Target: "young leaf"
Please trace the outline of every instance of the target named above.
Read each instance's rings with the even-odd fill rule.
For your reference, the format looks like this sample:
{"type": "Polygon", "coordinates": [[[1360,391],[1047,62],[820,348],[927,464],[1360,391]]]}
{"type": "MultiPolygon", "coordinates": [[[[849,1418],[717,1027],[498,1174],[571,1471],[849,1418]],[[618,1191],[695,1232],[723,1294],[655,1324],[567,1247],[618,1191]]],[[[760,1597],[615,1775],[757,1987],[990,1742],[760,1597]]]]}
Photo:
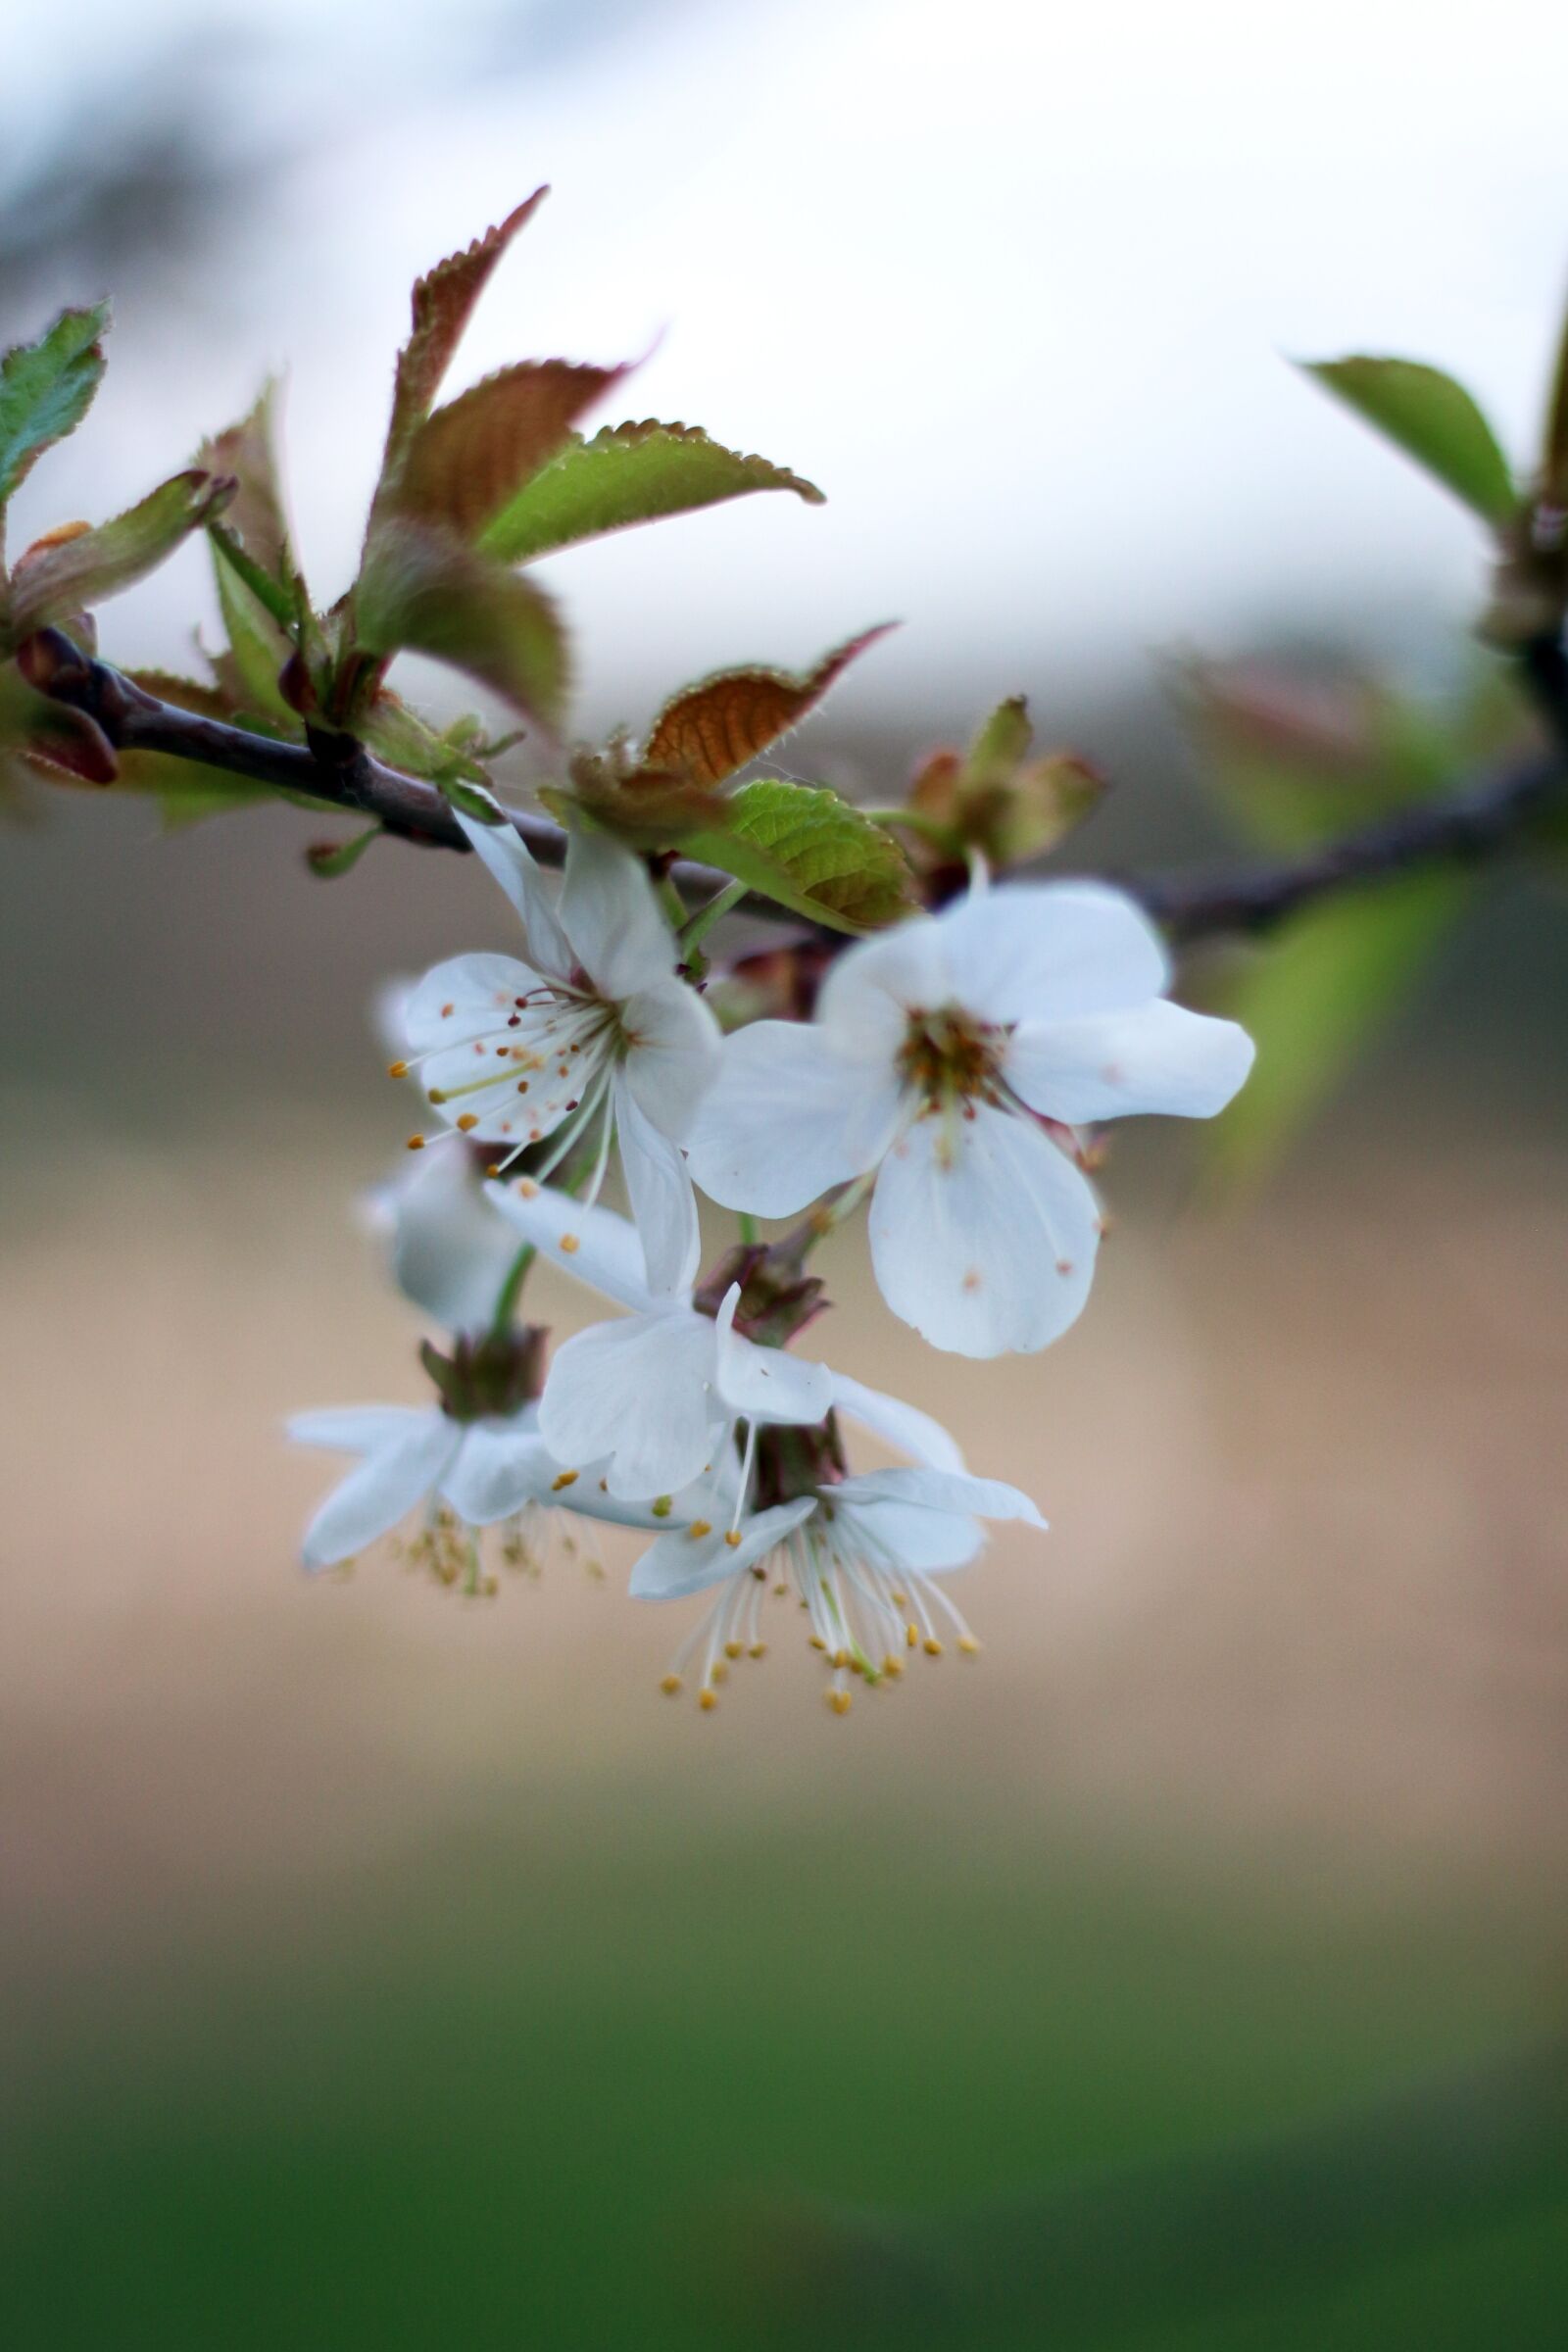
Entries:
{"type": "Polygon", "coordinates": [[[977,733],[963,763],[963,786],[983,788],[1008,783],[1030,749],[1033,737],[1026,698],[1020,695],[1004,702],[993,711],[977,733]]]}
{"type": "Polygon", "coordinates": [[[208,521],[232,497],[233,483],[194,470],[172,477],[133,508],[106,524],[46,539],[21,557],[12,575],[10,624],[14,642],[123,590],[157,566],[188,535],[208,521]]]}
{"type": "Polygon", "coordinates": [[[691,511],[756,491],[792,490],[808,503],[822,503],[822,493],[808,481],[757,456],[743,456],[714,442],[699,428],[647,420],[605,428],[588,441],[574,439],[490,518],[479,544],[498,560],[515,564],[637,523],[691,511]]]}
{"type": "MultiPolygon", "coordinates": [[[[357,731],[368,748],[392,766],[432,781],[459,777],[481,783],[489,781],[486,768],[461,738],[437,732],[395,693],[382,686],[358,717],[357,731]]],[[[478,720],[461,721],[476,736],[479,732],[478,720]]]]}
{"type": "Polygon", "coordinates": [[[320,842],[311,845],[305,853],[309,870],[319,879],[335,879],[347,874],[357,864],[371,842],[378,838],[382,830],[380,824],[374,824],[343,843],[320,842]]]}
{"type": "Polygon", "coordinates": [[[626,370],[574,365],[559,360],[514,366],[484,379],[431,415],[411,434],[404,452],[385,481],[378,511],[448,527],[464,539],[473,539],[560,449],[575,421],[626,370]]]}
{"type": "Polygon", "coordinates": [[[145,794],[156,800],[165,831],[179,830],[210,817],[279,798],[268,785],[216,767],[160,753],[138,751],[122,754],[119,788],[145,794]]]}
{"type": "Polygon", "coordinates": [[[851,662],[896,625],[888,622],[872,628],[828,655],[812,672],[801,677],[762,668],[741,668],[716,674],[678,694],[661,710],[644,750],[644,763],[651,769],[682,769],[699,784],[715,784],[730,776],[799,723],[812,710],[851,662]]]}
{"type": "Polygon", "coordinates": [[[292,643],[292,634],[297,616],[297,601],[294,589],[273,576],[246,548],[225,522],[210,521],[208,527],[216,564],[235,573],[292,643]]]}
{"type": "Polygon", "coordinates": [[[213,474],[232,478],[238,487],[225,518],[225,527],[268,579],[278,584],[287,582],[291,569],[289,538],[276,464],[272,416],[275,383],[269,380],[251,411],[240,421],[204,441],[193,463],[213,474]]]}
{"type": "Polygon", "coordinates": [[[388,657],[403,649],[424,653],[474,677],[555,732],[564,705],[569,670],[564,636],[550,601],[535,586],[445,534],[401,521],[377,532],[354,595],[356,642],[364,651],[388,657]]]}
{"type": "Polygon", "coordinates": [[[1448,374],[1428,366],[1393,358],[1354,356],[1338,361],[1305,364],[1305,370],[1390,439],[1492,525],[1506,524],[1517,509],[1519,499],[1504,456],[1487,419],[1470,394],[1448,374]]]}
{"type": "Polygon", "coordinates": [[[215,532],[210,532],[217,593],[228,646],[227,653],[213,658],[214,668],[235,709],[246,710],[297,737],[299,717],[282,692],[278,680],[294,655],[295,647],[268,605],[252,586],[250,573],[235,563],[232,548],[215,532]]]}
{"type": "Polygon", "coordinates": [[[70,433],[85,415],[106,367],[100,340],[110,321],[107,303],[83,309],[66,309],[38,342],[13,348],[0,357],[0,510],[25,476],[40,454],[70,433]]]}
{"type": "Polygon", "coordinates": [[[690,854],[716,865],[797,912],[839,931],[856,932],[886,925],[909,906],[909,871],[899,847],[884,829],[830,790],[760,778],[743,786],[722,805],[722,823],[688,837],[690,854]]]}
{"type": "Polygon", "coordinates": [[[460,253],[447,258],[416,281],[412,293],[412,336],[398,358],[384,470],[397,458],[408,436],[427,415],[470,315],[502,255],[549,191],[542,185],[499,224],[460,253]]]}
{"type": "Polygon", "coordinates": [[[1462,873],[1414,874],[1321,904],[1298,914],[1227,990],[1223,1009],[1247,1027],[1258,1046],[1256,1064],[1246,1088],[1201,1133],[1207,1185],[1217,1196],[1250,1198],[1257,1192],[1384,1026],[1392,1020],[1417,984],[1465,903],[1471,886],[1462,873]]]}

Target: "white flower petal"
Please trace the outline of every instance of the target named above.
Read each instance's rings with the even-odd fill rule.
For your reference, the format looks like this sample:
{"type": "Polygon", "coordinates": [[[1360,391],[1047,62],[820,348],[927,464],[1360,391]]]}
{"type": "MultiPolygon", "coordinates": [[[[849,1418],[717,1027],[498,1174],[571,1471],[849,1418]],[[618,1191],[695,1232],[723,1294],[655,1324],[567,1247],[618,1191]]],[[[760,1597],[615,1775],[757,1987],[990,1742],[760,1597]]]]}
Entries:
{"type": "Polygon", "coordinates": [[[732,1415],[760,1423],[811,1426],[823,1421],[833,1402],[833,1375],[825,1365],[795,1357],[783,1348],[758,1346],[733,1330],[734,1316],[742,1287],[736,1282],[727,1293],[716,1319],[716,1386],[722,1401],[732,1415]]]}
{"type": "Polygon", "coordinates": [[[1063,1020],[1141,1004],[1166,988],[1170,972],[1162,942],[1148,917],[1128,895],[1097,883],[1010,883],[966,895],[936,918],[953,982],[954,1001],[986,1021],[1063,1020]]]}
{"type": "Polygon", "coordinates": [[[1068,1125],[1101,1121],[1129,1113],[1146,1112],[1207,1118],[1223,1108],[1246,1079],[1255,1054],[1251,1039],[1237,1023],[1193,1012],[1157,997],[1142,1006],[1073,1021],[1023,1022],[1007,1040],[1004,1067],[1007,1081],[1028,1105],[1068,1125]]]}
{"type": "Polygon", "coordinates": [[[647,1284],[643,1245],[634,1223],[603,1205],[582,1203],[570,1196],[525,1178],[512,1182],[497,1182],[487,1187],[487,1197],[518,1241],[526,1241],[563,1269],[603,1296],[635,1312],[646,1311],[656,1303],[647,1284]]]}
{"type": "Polygon", "coordinates": [[[583,1517],[652,1533],[669,1532],[699,1519],[728,1525],[734,1502],[733,1480],[727,1490],[716,1480],[702,1479],[676,1491],[670,1496],[657,1498],[668,1505],[656,1512],[650,1500],[630,1501],[610,1492],[607,1463],[590,1465],[568,1486],[549,1497],[554,1507],[583,1517]]]}
{"type": "Polygon", "coordinates": [[[627,1085],[623,1070],[614,1079],[614,1115],[622,1171],[643,1249],[648,1288],[658,1298],[689,1295],[701,1256],[701,1239],[696,1200],[683,1152],[646,1117],[627,1085]]]}
{"type": "Polygon", "coordinates": [[[932,917],[920,914],[856,945],[837,956],[817,995],[816,1027],[843,1054],[891,1060],[904,1042],[909,1014],[916,1010],[932,1011],[951,1001],[954,986],[945,956],[943,930],[932,917]]]}
{"type": "Polygon", "coordinates": [[[461,1426],[436,1409],[417,1415],[417,1427],[409,1427],[394,1442],[369,1455],[326,1497],[308,1527],[301,1549],[306,1567],[315,1569],[330,1566],[354,1554],[394,1527],[416,1503],[438,1487],[462,1438],[461,1426]]]}
{"type": "Polygon", "coordinates": [[[428,1419],[430,1407],[375,1404],[304,1411],[291,1416],[285,1425],[286,1434],[293,1443],[339,1451],[369,1453],[384,1449],[416,1427],[422,1428],[428,1419]]]}
{"type": "Polygon", "coordinates": [[[514,1009],[541,987],[541,975],[532,966],[511,956],[480,952],[448,958],[425,973],[405,999],[404,1015],[408,1052],[421,1054],[473,1041],[504,1027],[514,1009]]]}
{"type": "Polygon", "coordinates": [[[846,1480],[834,1492],[836,1497],[857,1506],[875,1501],[896,1502],[938,1512],[951,1512],[996,1520],[1021,1520],[1043,1532],[1048,1526],[1032,1499],[1020,1490],[1004,1482],[918,1467],[878,1470],[846,1480]]]}
{"type": "Polygon", "coordinates": [[[1024,1118],[981,1104],[971,1118],[929,1115],[916,1121],[881,1165],[869,1213],[869,1237],[876,1279],[890,1307],[937,1347],[975,1358],[1041,1348],[1067,1329],[1081,1310],[1090,1289],[1099,1240],[1099,1216],[1090,1185],[1047,1135],[1024,1118]]]}
{"type": "Polygon", "coordinates": [[[558,979],[568,979],[573,965],[570,950],[541,869],[512,825],[486,825],[458,812],[458,822],[474,850],[521,918],[529,959],[541,972],[558,979]]]}
{"type": "Polygon", "coordinates": [[[565,1342],[553,1358],[540,1406],[540,1428],[553,1453],[564,1466],[577,1467],[609,1460],[604,1474],[611,1494],[639,1502],[677,1491],[702,1476],[719,1445],[724,1417],[713,1392],[713,1324],[685,1305],[672,1303],[661,1311],[591,1327],[565,1342]]]}
{"type": "Polygon", "coordinates": [[[842,1539],[845,1550],[882,1568],[888,1575],[938,1573],[967,1565],[983,1548],[987,1538],[982,1524],[973,1517],[884,1497],[843,1503],[843,1488],[834,1491],[834,1501],[844,1514],[842,1539]]]}
{"type": "Polygon", "coordinates": [[[481,1527],[513,1515],[532,1500],[549,1500],[560,1467],[537,1430],[537,1407],[530,1405],[509,1420],[484,1420],[466,1427],[458,1453],[442,1479],[441,1492],[460,1517],[472,1527],[481,1527]]]}
{"type": "Polygon", "coordinates": [[[816,1497],[807,1496],[770,1508],[742,1522],[739,1544],[729,1544],[726,1530],[715,1526],[699,1538],[687,1530],[660,1537],[633,1566],[629,1589],[633,1597],[660,1600],[682,1597],[745,1571],[817,1509],[816,1497]]]}
{"type": "Polygon", "coordinates": [[[622,1008],[622,1029],[627,1042],[624,1071],[628,1086],[646,1117],[662,1134],[680,1142],[685,1140],[700,1106],[718,1077],[723,1050],[721,1034],[713,1014],[690,987],[675,981],[628,995],[622,1008]]]}
{"type": "Polygon", "coordinates": [[[494,1205],[468,1152],[448,1147],[418,1155],[411,1172],[381,1196],[390,1217],[389,1252],[393,1275],[404,1295],[451,1332],[469,1331],[488,1325],[522,1240],[494,1205]]]}
{"type": "Polygon", "coordinates": [[[762,1020],[726,1039],[717,1081],[697,1115],[688,1147],[692,1174],[705,1193],[723,1205],[766,1216],[793,1215],[831,1187],[874,1167],[897,1128],[901,1095],[893,1063],[851,1058],[836,1050],[817,1028],[798,1023],[762,1020]]]}
{"type": "Polygon", "coordinates": [[[933,1470],[962,1472],[965,1466],[962,1451],[951,1435],[931,1416],[905,1401],[868,1387],[844,1374],[833,1373],[833,1403],[841,1413],[933,1470]]]}
{"type": "Polygon", "coordinates": [[[573,956],[605,999],[620,1000],[672,979],[678,952],[647,871],[630,852],[606,836],[575,832],[568,838],[560,916],[573,956]]]}

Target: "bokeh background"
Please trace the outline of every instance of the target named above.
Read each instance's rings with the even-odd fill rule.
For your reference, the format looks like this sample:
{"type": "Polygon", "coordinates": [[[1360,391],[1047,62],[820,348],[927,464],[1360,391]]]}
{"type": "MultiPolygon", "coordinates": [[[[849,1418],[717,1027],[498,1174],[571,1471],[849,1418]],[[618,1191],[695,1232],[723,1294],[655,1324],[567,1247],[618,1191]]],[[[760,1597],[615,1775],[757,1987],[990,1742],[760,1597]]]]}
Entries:
{"type": "MultiPolygon", "coordinates": [[[[293,1546],[328,1464],[284,1450],[278,1421],[297,1404],[417,1394],[416,1334],[350,1213],[404,1128],[367,1026],[373,983],[506,930],[462,862],[382,851],[330,888],[304,873],[305,820],[279,808],[161,837],[147,808],[58,795],[0,842],[5,1650],[0,1660],[7,2142],[0,2310],[16,2346],[741,2345],[765,2333],[842,2215],[886,2213],[811,2324],[863,2338],[862,2301],[977,2343],[1533,2347],[1562,2340],[1567,2238],[1560,2170],[1402,2222],[1398,2148],[1356,2178],[1357,2258],[1320,2180],[1268,2262],[1248,2207],[1214,2206],[1205,2254],[1171,2285],[1149,2197],[1193,2193],[1192,2157],[1356,2115],[1390,2091],[1549,2040],[1565,2012],[1568,1590],[1561,1438],[1568,1387],[1561,883],[1504,874],[1474,896],[1420,989],[1265,1188],[1218,1209],[1182,1135],[1122,1138],[1107,1175],[1119,1221],[1085,1323],[1041,1359],[969,1367],[911,1348],[840,1245],[821,1348],[948,1417],[977,1464],[1039,1494],[1050,1539],[999,1538],[962,1595],[987,1644],[834,1720],[786,1644],[703,1721],[657,1690],[688,1613],[627,1604],[622,1550],[467,1605],[381,1562],[307,1585],[293,1546]],[[981,2317],[924,2291],[997,2199],[1031,2243],[1086,2180],[1108,2198],[1119,2296],[1055,2291],[996,2241],[981,2317]]],[[[1389,348],[1453,366],[1524,455],[1536,429],[1568,267],[1561,108],[1568,25],[1545,5],[1102,6],[414,0],[403,8],[81,3],[67,43],[7,27],[0,94],[0,333],[18,340],[66,300],[116,291],[110,376],[88,426],[25,485],[14,534],[127,504],[286,364],[285,435],[301,545],[320,594],[350,572],[411,277],[548,177],[557,191],[487,297],[454,380],[523,354],[647,358],[630,413],[686,417],[820,480],[829,506],[745,502],[547,565],[580,632],[583,731],[640,718],[676,682],[747,658],[795,664],[891,612],[906,621],[787,752],[790,770],[886,799],[915,756],[1013,690],[1115,780],[1073,858],[1111,868],[1216,852],[1225,832],[1164,688],[1175,654],[1356,659],[1434,696],[1465,682],[1481,555],[1466,517],[1306,387],[1280,355],[1389,348]]],[[[113,657],[183,667],[209,587],[194,548],[104,619],[113,657]]],[[[593,1310],[542,1276],[559,1330],[593,1310]]]]}

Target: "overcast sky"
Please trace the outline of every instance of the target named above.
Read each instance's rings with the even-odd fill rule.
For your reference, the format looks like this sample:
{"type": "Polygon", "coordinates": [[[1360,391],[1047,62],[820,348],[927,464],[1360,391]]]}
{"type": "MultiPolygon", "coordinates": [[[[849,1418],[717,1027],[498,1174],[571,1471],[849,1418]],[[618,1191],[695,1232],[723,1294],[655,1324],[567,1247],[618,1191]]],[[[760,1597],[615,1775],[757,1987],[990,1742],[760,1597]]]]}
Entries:
{"type": "MultiPolygon", "coordinates": [[[[21,526],[125,502],[246,401],[263,372],[284,362],[293,498],[319,595],[335,594],[351,564],[412,275],[548,178],[556,194],[509,259],[460,359],[454,385],[513,357],[625,358],[661,340],[618,413],[682,417],[799,467],[830,494],[825,510],[762,499],[560,559],[546,568],[583,633],[584,721],[631,717],[678,679],[747,657],[796,663],[870,621],[898,614],[906,626],[844,693],[953,713],[1018,685],[1040,692],[1180,642],[1227,648],[1292,619],[1350,627],[1369,612],[1393,649],[1466,612],[1480,553],[1467,519],[1305,385],[1281,356],[1386,348],[1449,364],[1478,390],[1520,455],[1530,448],[1568,271],[1568,11],[1522,1],[1320,0],[1295,11],[1239,0],[1101,0],[1101,6],[882,0],[546,6],[341,6],[84,5],[69,45],[29,43],[0,103],[14,154],[36,158],[81,97],[71,60],[91,55],[106,122],[124,112],[127,63],[180,37],[217,77],[207,116],[219,159],[286,153],[210,245],[122,301],[110,382],[88,435],[30,484],[21,526]]],[[[174,612],[154,594],[114,616],[111,642],[126,656],[178,654],[174,612]]]]}

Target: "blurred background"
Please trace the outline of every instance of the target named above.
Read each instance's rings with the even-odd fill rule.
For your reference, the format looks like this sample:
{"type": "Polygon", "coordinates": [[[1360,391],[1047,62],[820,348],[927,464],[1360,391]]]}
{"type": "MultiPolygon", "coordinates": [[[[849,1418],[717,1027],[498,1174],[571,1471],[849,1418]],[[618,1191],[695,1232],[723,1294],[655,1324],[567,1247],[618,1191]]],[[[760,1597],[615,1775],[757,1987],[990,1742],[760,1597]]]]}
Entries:
{"type": "MultiPolygon", "coordinates": [[[[382,849],[330,888],[303,869],[308,821],[280,808],[162,836],[147,806],[42,794],[0,842],[5,1650],[0,1661],[7,2141],[0,2314],[26,2352],[89,2345],[735,2345],[757,2341],[808,2276],[818,2341],[877,2311],[979,2344],[1556,2345],[1568,2241],[1559,2138],[1513,2182],[1462,2192],[1497,2116],[1443,2107],[1461,2194],[1401,2203],[1414,2135],[1359,2149],[1350,2230],[1334,2135],[1402,2085],[1510,2063],[1564,2024],[1568,1684],[1562,882],[1506,872],[1455,890],[1352,1056],[1328,1054],[1313,1121],[1228,1170],[1156,1121],[1118,1140],[1106,1180],[1118,1221],[1086,1321],[1042,1358],[970,1367],[912,1348],[840,1245],[821,1349],[947,1417],[979,1466],[1039,1495],[1050,1539],[1001,1535],[961,1596],[986,1644],[835,1719],[786,1645],[701,1720],[657,1690],[689,1613],[626,1603],[623,1549],[466,1604],[382,1561],[307,1586],[294,1546],[331,1464],[284,1451],[278,1424],[297,1405],[419,1395],[416,1337],[351,1214],[404,1130],[367,1021],[378,979],[506,936],[504,913],[466,863],[382,849]],[[1324,2144],[1272,2253],[1262,2218],[1194,2157],[1324,2144]],[[1027,2258],[1087,2193],[1114,2251],[1100,2274],[1038,2275],[1027,2258]]],[[[691,419],[820,481],[829,505],[746,501],[547,564],[579,635],[582,731],[638,721],[679,681],[748,659],[798,666],[869,621],[905,619],[785,754],[789,771],[888,800],[916,757],[1014,691],[1114,783],[1069,860],[1105,871],[1222,853],[1243,822],[1235,746],[1182,722],[1170,672],[1195,654],[1328,683],[1373,669],[1460,762],[1484,739],[1467,628],[1483,579],[1470,519],[1294,373],[1284,356],[1390,349],[1452,367],[1527,462],[1568,284],[1567,23],[1544,5],[930,7],[922,0],[412,0],[403,8],[81,3],[65,41],[10,32],[0,92],[0,341],[34,335],[62,302],[115,292],[109,377],[91,418],[18,496],[13,538],[128,504],[285,368],[285,453],[306,567],[323,598],[350,576],[412,278],[548,177],[557,189],[487,295],[452,382],[521,355],[646,359],[626,413],[691,419]]],[[[185,668],[211,588],[195,547],[103,618],[110,658],[185,668]]],[[[1237,952],[1194,961],[1195,999],[1245,996],[1259,961],[1237,952]]],[[[548,1274],[538,1290],[559,1331],[594,1309],[548,1274]]]]}

